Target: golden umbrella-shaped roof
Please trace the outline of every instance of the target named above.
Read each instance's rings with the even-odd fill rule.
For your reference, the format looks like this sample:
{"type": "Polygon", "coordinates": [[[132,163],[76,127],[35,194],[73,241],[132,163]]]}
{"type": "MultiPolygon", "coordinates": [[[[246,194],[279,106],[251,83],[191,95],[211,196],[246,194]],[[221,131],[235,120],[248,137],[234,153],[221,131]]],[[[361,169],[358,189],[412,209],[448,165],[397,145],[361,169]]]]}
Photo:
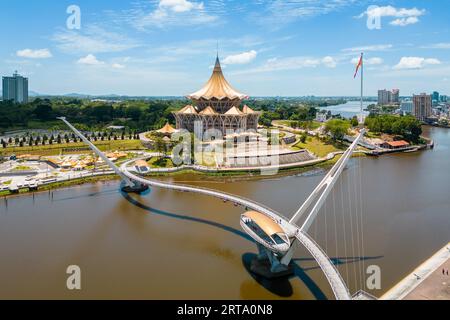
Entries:
{"type": "Polygon", "coordinates": [[[172,134],[176,132],[177,130],[172,127],[169,123],[166,123],[166,125],[164,127],[157,131],[158,132],[164,134],[172,134]]]}
{"type": "Polygon", "coordinates": [[[219,58],[217,57],[212,75],[206,84],[199,90],[187,96],[188,99],[198,100],[202,99],[206,100],[210,100],[214,98],[220,100],[227,98],[231,100],[238,99],[242,100],[243,99],[248,98],[248,96],[235,90],[228,82],[224,77],[220,63],[219,58]]]}

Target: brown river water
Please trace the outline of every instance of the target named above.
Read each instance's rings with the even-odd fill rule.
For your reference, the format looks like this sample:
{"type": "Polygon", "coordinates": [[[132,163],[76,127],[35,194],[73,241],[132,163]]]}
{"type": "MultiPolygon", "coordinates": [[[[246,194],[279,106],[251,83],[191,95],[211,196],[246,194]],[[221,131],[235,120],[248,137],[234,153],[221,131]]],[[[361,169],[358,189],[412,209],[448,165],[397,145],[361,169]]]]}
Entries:
{"type": "MultiPolygon", "coordinates": [[[[244,209],[206,196],[155,189],[143,195],[126,195],[119,192],[119,182],[92,184],[0,200],[0,298],[51,299],[333,299],[333,295],[324,275],[304,248],[299,248],[295,255],[295,276],[274,281],[263,280],[248,272],[248,263],[256,252],[256,247],[240,228],[239,217],[244,209]],[[70,292],[66,287],[66,268],[70,265],[80,265],[82,290],[70,292]]],[[[352,293],[365,288],[364,271],[370,264],[381,267],[381,289],[367,291],[379,297],[450,240],[450,130],[438,128],[425,128],[425,134],[435,140],[436,149],[415,153],[391,155],[375,158],[352,159],[309,232],[335,262],[352,293]]],[[[268,205],[289,218],[326,173],[323,168],[306,172],[262,179],[212,178],[185,173],[168,179],[216,189],[243,196],[268,205]]]]}

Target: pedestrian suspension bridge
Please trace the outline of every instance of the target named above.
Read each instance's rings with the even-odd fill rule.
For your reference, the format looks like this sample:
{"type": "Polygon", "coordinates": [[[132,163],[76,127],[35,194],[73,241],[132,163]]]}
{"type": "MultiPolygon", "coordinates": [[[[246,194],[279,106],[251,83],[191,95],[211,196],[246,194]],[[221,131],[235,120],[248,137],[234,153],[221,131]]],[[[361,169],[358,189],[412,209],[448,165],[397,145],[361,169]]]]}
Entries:
{"type": "MultiPolygon", "coordinates": [[[[289,219],[280,213],[260,203],[238,196],[215,190],[166,182],[145,178],[135,173],[131,166],[137,159],[130,160],[118,167],[111,161],[90,141],[77,129],[62,116],[61,120],[107,164],[122,178],[124,184],[123,191],[141,193],[150,187],[161,188],[175,191],[195,193],[214,197],[261,213],[275,221],[288,233],[290,237],[295,238],[312,256],[324,274],[337,300],[351,300],[353,296],[335,265],[318,243],[312,238],[308,232],[334,186],[364,134],[363,128],[357,137],[337,162],[293,216],[289,219]],[[301,226],[296,225],[303,218],[301,226]]],[[[297,245],[295,240],[288,253],[282,257],[272,257],[278,264],[289,265],[297,245]]]]}

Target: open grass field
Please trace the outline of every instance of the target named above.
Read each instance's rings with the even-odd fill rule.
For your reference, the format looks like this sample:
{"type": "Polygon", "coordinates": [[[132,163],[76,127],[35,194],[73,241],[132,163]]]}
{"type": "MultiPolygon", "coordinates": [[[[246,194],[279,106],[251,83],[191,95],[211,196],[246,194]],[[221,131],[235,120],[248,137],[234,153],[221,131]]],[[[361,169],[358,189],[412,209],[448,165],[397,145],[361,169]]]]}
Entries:
{"type": "MultiPolygon", "coordinates": [[[[310,130],[314,130],[319,128],[319,127],[323,124],[319,122],[314,120],[312,121],[303,121],[303,122],[306,126],[306,122],[308,125],[308,129],[310,130]]],[[[297,122],[298,121],[289,120],[274,120],[273,123],[277,125],[281,125],[289,127],[291,127],[291,123],[293,122],[297,122]]],[[[302,121],[300,121],[298,122],[302,123],[302,121]]]]}
{"type": "MultiPolygon", "coordinates": [[[[91,153],[91,152],[87,145],[82,142],[78,142],[76,143],[67,143],[48,145],[14,147],[0,148],[0,155],[7,156],[14,154],[18,156],[25,154],[48,156],[63,154],[76,154],[91,153]]],[[[145,149],[140,140],[110,140],[106,141],[98,141],[93,143],[102,151],[113,150],[136,150],[145,149]]]]}
{"type": "Polygon", "coordinates": [[[339,145],[326,142],[322,141],[319,139],[315,137],[308,137],[305,143],[299,142],[292,148],[297,149],[297,150],[302,149],[306,149],[313,153],[317,156],[320,157],[324,157],[328,155],[329,153],[334,152],[341,151],[346,149],[346,145],[339,145]]]}

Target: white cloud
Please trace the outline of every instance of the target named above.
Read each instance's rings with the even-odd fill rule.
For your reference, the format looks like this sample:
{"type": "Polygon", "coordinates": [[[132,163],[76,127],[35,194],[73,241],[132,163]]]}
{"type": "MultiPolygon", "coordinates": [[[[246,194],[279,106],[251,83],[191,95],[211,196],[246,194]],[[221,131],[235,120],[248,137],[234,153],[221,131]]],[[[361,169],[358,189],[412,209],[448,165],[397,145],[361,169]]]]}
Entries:
{"type": "Polygon", "coordinates": [[[100,27],[95,25],[85,26],[81,31],[63,30],[58,32],[53,35],[52,40],[56,43],[58,48],[63,51],[69,53],[74,54],[117,52],[128,50],[140,46],[137,42],[124,35],[109,31],[107,31],[100,27]]]}
{"type": "Polygon", "coordinates": [[[450,49],[450,43],[438,43],[434,44],[426,46],[422,46],[421,48],[430,49],[450,49]]]}
{"type": "Polygon", "coordinates": [[[212,23],[218,20],[217,16],[208,14],[208,13],[203,2],[199,2],[186,0],[161,0],[159,1],[155,1],[137,2],[133,9],[124,11],[122,12],[121,19],[130,24],[137,29],[142,31],[150,28],[157,27],[161,28],[175,26],[182,26],[199,25],[208,23],[212,23]],[[157,3],[155,8],[155,2],[157,3]]]}
{"type": "Polygon", "coordinates": [[[50,58],[53,56],[49,49],[39,49],[35,50],[29,49],[26,49],[22,50],[18,50],[15,54],[19,57],[34,59],[41,59],[50,58]]]}
{"type": "MultiPolygon", "coordinates": [[[[364,64],[367,65],[379,65],[383,63],[384,62],[382,58],[377,57],[373,57],[373,58],[364,59],[364,64]]],[[[357,64],[359,62],[360,58],[361,57],[356,57],[351,60],[352,65],[353,64],[357,64]]]]}
{"type": "Polygon", "coordinates": [[[89,54],[85,57],[80,58],[77,62],[78,64],[89,65],[103,65],[104,63],[103,61],[99,61],[96,57],[96,56],[92,54],[89,54]]]}
{"type": "Polygon", "coordinates": [[[269,72],[289,70],[296,70],[306,68],[315,68],[320,66],[324,66],[330,68],[336,68],[337,62],[333,57],[327,56],[323,58],[307,57],[299,57],[275,58],[269,59],[262,65],[255,68],[234,72],[234,74],[243,74],[254,73],[269,72]]]}
{"type": "MultiPolygon", "coordinates": [[[[342,9],[350,6],[353,4],[358,2],[358,0],[292,0],[288,1],[274,0],[259,0],[258,3],[262,8],[262,13],[257,13],[253,14],[254,20],[258,23],[267,26],[268,24],[273,27],[279,28],[281,25],[292,22],[299,19],[325,15],[342,9]]],[[[250,12],[254,9],[250,7],[243,7],[250,12]]],[[[242,1],[243,5],[248,1],[242,1]]]]}
{"type": "Polygon", "coordinates": [[[201,10],[205,9],[204,8],[203,2],[199,3],[189,1],[185,0],[160,0],[159,4],[159,8],[162,10],[167,9],[171,10],[175,12],[183,12],[190,11],[194,9],[201,10]]]}
{"type": "Polygon", "coordinates": [[[334,58],[330,56],[327,56],[322,59],[322,62],[326,67],[331,68],[335,68],[337,66],[337,62],[334,58]]]}
{"type": "Polygon", "coordinates": [[[112,66],[112,68],[117,69],[124,69],[125,67],[126,66],[118,63],[113,63],[112,66]]]}
{"type": "Polygon", "coordinates": [[[399,18],[394,20],[390,22],[391,25],[398,26],[405,26],[419,22],[419,19],[416,17],[410,17],[406,18],[399,18]]]}
{"type": "Polygon", "coordinates": [[[408,69],[421,69],[428,65],[438,65],[442,63],[437,59],[433,58],[413,57],[402,57],[399,63],[393,67],[393,68],[397,70],[408,69]]]}
{"type": "Polygon", "coordinates": [[[372,45],[356,47],[348,48],[341,50],[344,52],[359,52],[378,51],[386,51],[393,48],[393,45],[391,44],[385,44],[381,45],[372,45]]]}
{"type": "Polygon", "coordinates": [[[241,54],[231,55],[227,56],[223,61],[224,64],[245,64],[249,63],[254,60],[257,56],[257,52],[255,50],[251,50],[251,51],[240,53],[241,54]]]}
{"type": "Polygon", "coordinates": [[[413,8],[408,9],[406,8],[396,8],[392,6],[388,5],[389,6],[371,6],[364,12],[357,17],[361,18],[366,16],[370,19],[374,19],[386,17],[397,18],[390,22],[391,25],[398,26],[404,26],[417,23],[419,22],[419,17],[425,14],[427,12],[423,9],[413,8]]]}

